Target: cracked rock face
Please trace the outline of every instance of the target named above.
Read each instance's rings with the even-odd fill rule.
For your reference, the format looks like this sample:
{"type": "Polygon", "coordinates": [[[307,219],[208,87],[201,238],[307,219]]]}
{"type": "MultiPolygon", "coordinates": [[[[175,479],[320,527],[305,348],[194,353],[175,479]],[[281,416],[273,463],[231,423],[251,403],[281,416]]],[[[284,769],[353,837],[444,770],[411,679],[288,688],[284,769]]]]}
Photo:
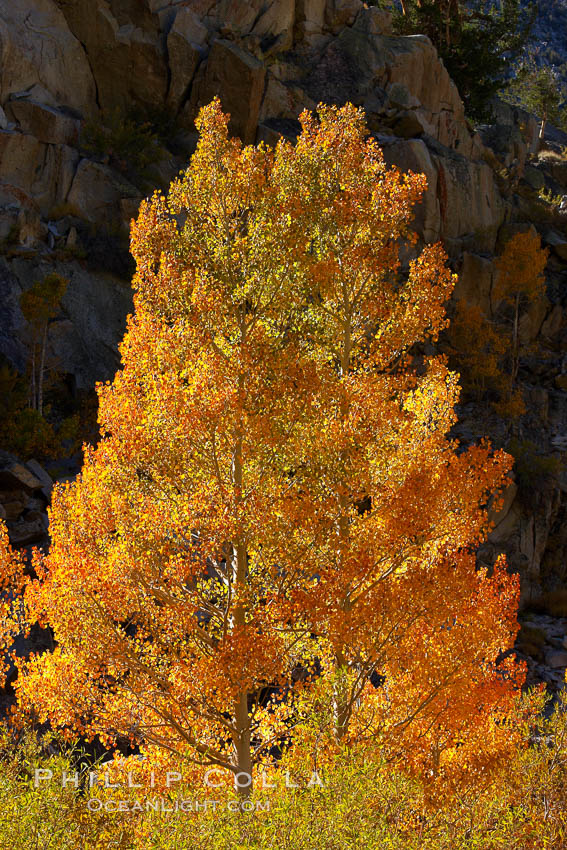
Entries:
{"type": "Polygon", "coordinates": [[[96,86],[89,66],[88,58],[81,44],[71,31],[61,10],[53,0],[0,0],[0,100],[3,104],[13,95],[35,88],[35,98],[50,106],[65,105],[80,111],[91,111],[95,103],[96,86]]]}

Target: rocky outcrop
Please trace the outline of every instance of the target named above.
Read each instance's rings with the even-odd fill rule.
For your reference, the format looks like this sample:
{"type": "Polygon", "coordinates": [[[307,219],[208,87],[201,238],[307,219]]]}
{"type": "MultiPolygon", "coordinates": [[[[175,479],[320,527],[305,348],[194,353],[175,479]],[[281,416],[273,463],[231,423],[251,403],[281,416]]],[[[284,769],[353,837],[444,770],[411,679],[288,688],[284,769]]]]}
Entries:
{"type": "Polygon", "coordinates": [[[167,37],[167,51],[171,78],[168,94],[168,102],[174,110],[178,110],[183,107],[197,68],[205,52],[205,47],[208,37],[208,30],[192,10],[186,7],[181,7],[172,20],[167,37]]]}
{"type": "Polygon", "coordinates": [[[29,22],[48,16],[50,34],[62,55],[81,55],[74,64],[73,98],[70,94],[68,66],[54,62],[44,74],[40,63],[35,77],[13,71],[3,77],[0,104],[5,113],[0,180],[9,192],[21,193],[47,217],[50,208],[68,203],[91,222],[105,223],[110,206],[114,215],[121,205],[111,200],[123,184],[127,199],[134,193],[102,163],[89,165],[75,153],[80,148],[81,118],[101,119],[118,109],[170,109],[177,113],[178,126],[191,134],[198,109],[217,94],[232,117],[232,130],[249,143],[261,138],[274,142],[280,135],[295,135],[299,113],[321,100],[334,103],[353,102],[365,107],[372,130],[382,135],[391,159],[404,167],[412,162],[429,175],[430,191],[422,224],[424,238],[457,240],[486,226],[493,241],[502,213],[489,166],[482,161],[483,145],[466,121],[458,93],[427,37],[395,38],[390,34],[388,15],[357,0],[259,0],[245,4],[219,0],[147,0],[26,0],[19,12],[0,0],[7,43],[22,44],[22,54],[32,55],[43,40],[29,22]],[[102,203],[90,204],[95,183],[102,203]],[[32,11],[24,15],[26,2],[32,11]]]}
{"type": "Polygon", "coordinates": [[[105,111],[134,104],[155,105],[163,103],[166,94],[168,73],[158,20],[142,2],[130,2],[98,0],[57,0],[70,31],[82,45],[96,83],[97,95],[97,105],[105,111]]]}
{"type": "Polygon", "coordinates": [[[221,91],[224,109],[231,114],[231,129],[234,134],[240,136],[245,143],[250,144],[256,140],[259,113],[263,95],[266,70],[263,63],[257,58],[231,41],[216,39],[213,44],[207,61],[203,66],[203,71],[195,81],[192,96],[184,112],[191,125],[201,107],[208,103],[221,91]]]}
{"type": "Polygon", "coordinates": [[[34,99],[51,106],[61,105],[73,108],[79,112],[92,112],[96,105],[96,87],[86,54],[79,40],[72,33],[62,12],[53,0],[0,0],[0,101],[3,105],[13,96],[22,92],[33,93],[34,99]]]}
{"type": "Polygon", "coordinates": [[[12,545],[21,548],[47,542],[48,519],[46,509],[54,482],[37,461],[33,460],[27,465],[18,462],[17,459],[7,453],[0,451],[0,514],[6,523],[12,545]]]}
{"type": "Polygon", "coordinates": [[[517,644],[520,657],[526,662],[528,670],[527,680],[530,685],[544,682],[552,692],[562,690],[566,683],[565,676],[567,668],[567,617],[552,616],[539,613],[530,613],[522,618],[520,631],[517,644]]]}
{"type": "MultiPolygon", "coordinates": [[[[59,269],[74,263],[70,293],[86,278],[94,294],[88,339],[78,357],[78,312],[50,330],[64,372],[72,374],[78,386],[112,372],[107,351],[115,351],[128,299],[114,298],[110,313],[106,291],[122,288],[92,268],[92,241],[107,242],[109,255],[150,185],[133,185],[130,176],[120,172],[122,155],[111,138],[108,153],[89,144],[89,125],[110,121],[120,130],[120,116],[131,110],[168,110],[177,116],[177,157],[156,148],[155,182],[167,183],[188,158],[194,136],[193,122],[200,107],[218,94],[231,117],[232,130],[248,142],[296,134],[298,115],[321,99],[337,103],[350,100],[365,107],[371,127],[380,134],[388,160],[427,173],[431,189],[416,221],[424,240],[452,239],[458,254],[460,242],[484,226],[493,244],[502,212],[488,166],[479,158],[483,146],[467,124],[458,94],[427,38],[400,39],[389,35],[389,16],[356,0],[259,0],[245,4],[222,0],[28,0],[16,5],[0,0],[3,63],[0,92],[0,234],[5,239],[3,281],[11,281],[16,293],[32,279],[22,268],[59,269]]],[[[18,311],[13,303],[0,331],[1,353],[20,363],[11,334],[18,311]]]]}
{"type": "Polygon", "coordinates": [[[13,97],[7,105],[6,113],[19,127],[23,133],[33,136],[39,141],[46,144],[77,147],[79,143],[81,123],[78,117],[61,108],[55,108],[37,101],[30,97],[13,97]]]}
{"type": "Polygon", "coordinates": [[[108,222],[117,216],[121,200],[139,198],[139,190],[106,165],[86,158],[79,162],[66,198],[75,215],[84,220],[94,223],[108,222]]]}

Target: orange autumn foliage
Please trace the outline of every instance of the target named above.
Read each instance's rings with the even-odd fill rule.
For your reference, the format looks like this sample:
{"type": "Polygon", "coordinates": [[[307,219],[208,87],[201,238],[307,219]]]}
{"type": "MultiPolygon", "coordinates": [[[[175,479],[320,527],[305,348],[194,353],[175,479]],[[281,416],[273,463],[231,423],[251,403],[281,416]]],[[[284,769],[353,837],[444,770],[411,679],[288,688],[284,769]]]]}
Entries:
{"type": "Polygon", "coordinates": [[[10,662],[15,660],[14,655],[13,640],[15,635],[24,630],[25,626],[23,603],[21,596],[25,583],[24,573],[25,569],[24,559],[18,551],[14,551],[10,545],[7,530],[4,524],[0,520],[0,651],[2,660],[0,664],[0,686],[4,687],[10,667],[10,662]]]}
{"type": "Polygon", "coordinates": [[[459,746],[470,764],[488,765],[506,745],[498,736],[498,720],[511,704],[516,672],[496,659],[514,641],[517,583],[500,565],[491,576],[475,569],[473,550],[487,530],[487,500],[504,482],[510,458],[483,445],[463,451],[445,435],[455,421],[456,378],[443,359],[412,356],[415,344],[438,336],[453,283],[441,246],[426,246],[405,270],[398,257],[401,239],[410,240],[411,211],[425,189],[425,177],[387,168],[357,109],[320,107],[319,118],[304,113],[297,145],[245,147],[227,135],[228,118],[215,100],[199,116],[200,141],[189,168],[168,191],[143,204],[131,235],[136,264],[134,313],[121,348],[123,367],[112,383],[99,387],[101,442],[87,452],[78,482],[55,491],[51,513],[52,545],[26,595],[30,615],[53,626],[58,649],[28,662],[18,683],[19,701],[53,723],[110,741],[122,737],[237,773],[251,773],[309,712],[310,698],[324,682],[331,690],[334,739],[366,738],[420,768],[446,769],[459,746]],[[369,684],[372,673],[385,677],[382,688],[369,684]]]}
{"type": "Polygon", "coordinates": [[[458,771],[474,772],[472,752],[484,770],[510,746],[510,735],[500,734],[498,717],[505,715],[522,673],[510,662],[499,662],[501,653],[514,644],[518,582],[499,564],[491,575],[475,569],[474,551],[488,530],[487,506],[490,494],[503,485],[511,458],[481,445],[463,451],[447,435],[455,421],[454,406],[458,398],[457,376],[448,371],[444,358],[410,357],[413,348],[425,339],[435,340],[446,322],[444,306],[454,284],[439,246],[427,246],[403,275],[396,244],[371,244],[391,210],[382,199],[379,222],[360,200],[360,181],[342,176],[359,173],[340,124],[323,119],[323,130],[311,119],[294,149],[289,173],[301,187],[305,233],[314,220],[310,248],[315,258],[305,295],[310,304],[306,357],[315,375],[311,391],[313,414],[299,423],[294,439],[294,484],[300,505],[294,516],[293,537],[288,536],[286,562],[300,577],[289,590],[289,617],[316,637],[317,654],[332,688],[333,733],[337,740],[365,738],[416,768],[442,773],[456,747],[463,755],[458,771]],[[329,142],[323,152],[319,147],[323,131],[329,142]],[[383,685],[373,687],[370,676],[383,685]]]}
{"type": "Polygon", "coordinates": [[[498,272],[495,282],[493,296],[496,303],[502,300],[515,307],[519,298],[523,298],[528,302],[532,302],[539,298],[544,290],[544,273],[549,253],[549,249],[541,247],[541,238],[534,230],[516,234],[508,240],[501,255],[497,260],[495,265],[498,272]]]}
{"type": "Polygon", "coordinates": [[[493,407],[504,419],[513,421],[526,412],[522,390],[517,380],[520,358],[530,351],[530,345],[521,331],[522,314],[535,302],[545,297],[545,282],[544,273],[549,251],[541,247],[540,237],[533,231],[517,233],[507,242],[502,253],[494,262],[495,274],[491,296],[493,309],[487,316],[479,305],[462,300],[458,301],[448,334],[448,351],[460,373],[462,385],[465,391],[480,401],[487,391],[493,407]]]}
{"type": "Polygon", "coordinates": [[[497,396],[506,391],[506,377],[502,370],[501,361],[507,350],[507,343],[500,329],[486,317],[480,306],[461,299],[456,304],[455,313],[448,332],[448,352],[460,371],[460,382],[465,392],[480,400],[486,391],[490,391],[497,396]]]}
{"type": "MultiPolygon", "coordinates": [[[[499,306],[500,317],[506,327],[508,383],[507,392],[503,396],[500,407],[501,412],[505,416],[518,405],[517,399],[521,392],[517,385],[517,380],[520,358],[528,349],[526,342],[522,337],[520,325],[521,311],[545,296],[545,272],[549,251],[541,247],[541,237],[534,231],[516,233],[507,243],[501,255],[495,262],[496,275],[493,290],[494,303],[499,306]]],[[[518,413],[523,413],[525,409],[522,402],[518,413]]]]}

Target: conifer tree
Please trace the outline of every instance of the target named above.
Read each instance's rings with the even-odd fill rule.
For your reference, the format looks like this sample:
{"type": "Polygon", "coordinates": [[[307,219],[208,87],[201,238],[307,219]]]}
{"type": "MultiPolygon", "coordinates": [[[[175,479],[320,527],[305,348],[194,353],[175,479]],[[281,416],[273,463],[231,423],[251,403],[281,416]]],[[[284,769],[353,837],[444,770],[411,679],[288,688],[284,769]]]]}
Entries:
{"type": "Polygon", "coordinates": [[[403,33],[422,33],[427,35],[435,45],[462,97],[470,117],[483,120],[490,117],[490,100],[506,85],[511,65],[520,55],[528,39],[537,11],[537,4],[524,4],[518,0],[505,0],[493,6],[481,0],[466,2],[459,0],[404,0],[401,13],[395,15],[396,28],[403,33]]]}

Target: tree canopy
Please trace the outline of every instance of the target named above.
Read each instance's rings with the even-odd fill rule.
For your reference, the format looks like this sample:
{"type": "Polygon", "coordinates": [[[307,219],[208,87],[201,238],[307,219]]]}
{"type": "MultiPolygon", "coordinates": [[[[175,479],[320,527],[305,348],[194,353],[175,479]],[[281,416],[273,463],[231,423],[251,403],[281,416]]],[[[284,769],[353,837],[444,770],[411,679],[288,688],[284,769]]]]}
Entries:
{"type": "Polygon", "coordinates": [[[365,739],[405,765],[441,776],[483,773],[508,744],[510,732],[501,720],[511,703],[520,672],[500,655],[512,645],[516,630],[517,582],[501,564],[477,571],[474,552],[489,527],[488,510],[493,493],[504,486],[511,459],[485,445],[465,449],[450,438],[459,378],[424,348],[446,324],[445,304],[455,283],[440,245],[418,246],[408,226],[426,185],[425,177],[388,168],[358,109],[319,106],[319,116],[304,113],[298,144],[245,146],[228,136],[228,119],[217,100],[202,110],[197,123],[201,139],[188,169],[169,189],[145,202],[132,229],[135,305],[121,349],[122,367],[113,382],[99,387],[101,441],[87,451],[78,481],[55,490],[50,518],[52,542],[48,556],[35,558],[36,577],[25,591],[29,617],[53,627],[56,651],[23,663],[17,687],[20,702],[53,724],[112,742],[125,738],[150,753],[171,752],[196,765],[218,765],[233,773],[245,794],[255,765],[274,756],[274,747],[301,740],[313,701],[329,704],[328,746],[365,739]]]}

